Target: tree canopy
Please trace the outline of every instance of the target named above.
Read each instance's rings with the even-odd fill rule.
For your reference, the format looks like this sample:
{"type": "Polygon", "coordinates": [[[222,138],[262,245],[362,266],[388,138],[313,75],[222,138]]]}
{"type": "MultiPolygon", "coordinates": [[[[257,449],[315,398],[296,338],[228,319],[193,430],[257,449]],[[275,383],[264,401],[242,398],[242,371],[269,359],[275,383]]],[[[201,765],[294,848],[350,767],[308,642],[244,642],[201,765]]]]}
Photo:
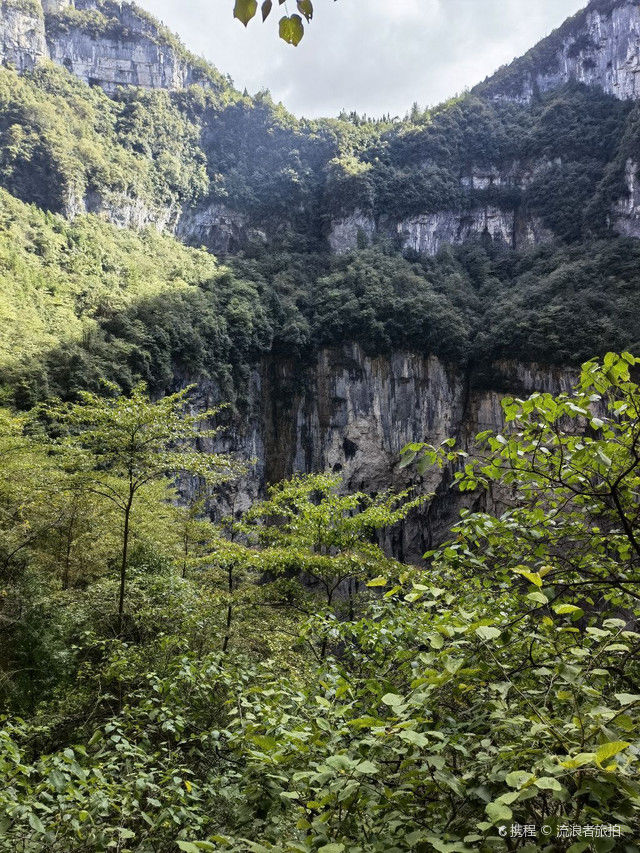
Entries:
{"type": "MultiPolygon", "coordinates": [[[[6,715],[0,740],[0,849],[34,851],[234,851],[238,853],[458,851],[592,851],[638,850],[640,685],[638,617],[640,388],[635,378],[640,358],[609,353],[603,361],[587,361],[572,392],[504,399],[505,429],[480,435],[473,459],[447,440],[439,446],[413,445],[405,449],[404,464],[439,465],[451,471],[454,488],[492,495],[483,511],[465,510],[445,543],[426,554],[424,566],[408,566],[386,558],[371,536],[402,519],[411,505],[406,496],[340,495],[338,479],[320,474],[283,483],[238,517],[192,523],[164,487],[148,491],[134,521],[125,631],[118,637],[105,613],[113,612],[119,586],[109,561],[119,554],[121,526],[106,504],[74,503],[69,462],[56,452],[56,439],[29,426],[28,419],[2,414],[0,498],[3,567],[1,691],[6,715]],[[197,545],[184,563],[185,518],[197,545]],[[73,571],[65,576],[65,554],[70,547],[73,571]]],[[[85,449],[118,411],[127,425],[136,411],[157,415],[138,390],[133,397],[99,404],[100,424],[77,434],[85,449]]],[[[70,411],[89,417],[93,402],[70,411]]]]}

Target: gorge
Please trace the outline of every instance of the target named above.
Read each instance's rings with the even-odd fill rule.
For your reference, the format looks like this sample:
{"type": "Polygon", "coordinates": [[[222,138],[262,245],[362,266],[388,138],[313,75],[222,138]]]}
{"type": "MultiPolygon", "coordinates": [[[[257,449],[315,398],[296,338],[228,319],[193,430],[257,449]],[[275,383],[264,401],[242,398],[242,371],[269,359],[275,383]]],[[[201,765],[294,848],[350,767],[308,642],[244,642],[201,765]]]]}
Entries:
{"type": "MultiPolygon", "coordinates": [[[[456,436],[467,449],[480,428],[500,427],[499,395],[568,388],[580,360],[608,349],[633,349],[640,341],[636,293],[640,203],[637,172],[640,144],[636,81],[640,70],[640,8],[636,2],[595,0],[524,57],[450,103],[396,123],[362,121],[356,117],[314,121],[296,120],[264,95],[250,98],[235,91],[227,78],[189,53],[171,33],[140,8],[107,0],[4,0],[0,25],[0,183],[15,199],[5,198],[5,227],[23,218],[31,224],[24,264],[75,276],[77,257],[88,251],[93,277],[57,292],[73,319],[65,331],[48,312],[40,290],[29,298],[42,332],[42,341],[5,341],[4,382],[21,405],[35,403],[46,390],[64,394],[95,384],[96,366],[126,389],[140,377],[158,394],[195,381],[209,402],[233,399],[236,409],[224,446],[258,461],[246,495],[295,472],[330,470],[341,473],[349,487],[373,492],[407,483],[398,469],[398,453],[407,442],[456,436]],[[97,226],[80,224],[98,216],[101,229],[124,229],[145,254],[149,227],[158,233],[168,260],[149,296],[123,260],[112,269],[87,242],[97,226]],[[186,274],[170,261],[173,240],[216,254],[225,267],[206,265],[194,254],[185,292],[173,301],[168,321],[157,318],[164,297],[186,274]],[[186,301],[213,299],[219,307],[216,330],[190,324],[186,301]],[[26,354],[36,349],[42,366],[24,370],[26,354]],[[37,219],[21,203],[44,209],[49,218],[37,219]],[[194,334],[198,357],[187,354],[194,334]]],[[[446,479],[428,485],[441,490],[442,517],[433,531],[406,531],[399,551],[415,557],[458,516],[446,493],[446,479]]]]}
{"type": "MultiPolygon", "coordinates": [[[[244,94],[137,5],[113,0],[0,0],[0,853],[640,853],[640,0],[594,0],[540,44],[472,89],[430,109],[414,106],[403,120],[342,113],[336,118],[297,119],[267,93],[244,94]]],[[[214,26],[223,14],[309,19],[322,1],[329,15],[348,6],[323,0],[216,0],[203,15],[214,26]]],[[[440,9],[444,26],[459,36],[458,11],[478,0],[379,2],[350,6],[360,33],[374,18],[388,24],[402,7],[440,9]]],[[[498,26],[506,4],[495,1],[493,25],[498,26]]]]}

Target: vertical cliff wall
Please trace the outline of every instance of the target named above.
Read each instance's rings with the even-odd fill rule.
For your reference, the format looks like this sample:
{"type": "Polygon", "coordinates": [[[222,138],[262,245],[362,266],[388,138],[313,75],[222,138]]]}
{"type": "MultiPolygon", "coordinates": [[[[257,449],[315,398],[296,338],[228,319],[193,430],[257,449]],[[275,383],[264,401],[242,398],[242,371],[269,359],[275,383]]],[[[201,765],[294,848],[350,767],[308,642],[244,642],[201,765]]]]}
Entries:
{"type": "Polygon", "coordinates": [[[190,54],[172,33],[136,6],[111,0],[41,0],[3,0],[0,9],[0,62],[9,63],[21,71],[30,70],[43,61],[49,59],[65,68],[86,83],[101,86],[106,92],[113,92],[118,85],[130,85],[153,89],[179,89],[192,84],[215,85],[217,72],[210,66],[190,54]]]}
{"type": "Polygon", "coordinates": [[[527,103],[537,93],[549,91],[571,81],[600,87],[607,93],[624,100],[637,99],[640,95],[640,5],[634,0],[592,0],[586,8],[567,21],[557,30],[522,57],[500,71],[478,87],[477,91],[498,97],[527,103]]]}
{"type": "Polygon", "coordinates": [[[38,0],[3,0],[0,6],[0,63],[11,65],[21,72],[30,70],[49,56],[45,36],[44,13],[38,0]]]}
{"type": "MultiPolygon", "coordinates": [[[[216,448],[233,451],[254,462],[250,475],[243,479],[233,510],[243,510],[263,491],[265,485],[299,473],[330,471],[341,475],[346,489],[371,493],[417,485],[424,492],[437,493],[428,512],[418,512],[389,536],[388,548],[403,559],[417,560],[432,543],[440,541],[459,516],[460,509],[478,500],[479,496],[464,496],[450,488],[451,472],[430,472],[420,478],[413,469],[400,469],[400,452],[407,443],[421,441],[437,444],[452,436],[462,449],[472,449],[476,433],[486,429],[499,430],[503,424],[500,401],[504,394],[527,394],[537,389],[557,393],[571,389],[576,372],[505,362],[492,367],[493,388],[474,387],[474,375],[427,356],[407,352],[375,357],[368,356],[358,345],[350,344],[339,348],[323,349],[307,367],[283,358],[268,358],[253,372],[248,391],[248,408],[237,427],[229,429],[216,448]]],[[[201,392],[206,402],[217,402],[216,388],[201,386],[201,392]]],[[[232,509],[226,505],[220,511],[232,509]]]]}

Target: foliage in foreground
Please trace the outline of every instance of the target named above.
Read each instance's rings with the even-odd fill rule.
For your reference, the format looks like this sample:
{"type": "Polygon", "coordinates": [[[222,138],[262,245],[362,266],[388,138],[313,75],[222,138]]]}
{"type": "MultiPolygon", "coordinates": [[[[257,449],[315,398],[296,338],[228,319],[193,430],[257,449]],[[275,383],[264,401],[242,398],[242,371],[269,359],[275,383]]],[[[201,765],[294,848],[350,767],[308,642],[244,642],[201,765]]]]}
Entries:
{"type": "MultiPolygon", "coordinates": [[[[335,482],[323,477],[281,485],[237,527],[228,523],[224,535],[202,520],[197,552],[185,571],[168,544],[136,556],[130,590],[128,635],[114,640],[101,614],[115,600],[115,586],[108,573],[62,592],[52,581],[46,594],[68,666],[42,696],[6,718],[1,738],[0,849],[28,851],[310,851],[333,853],[388,851],[639,850],[635,834],[640,814],[638,766],[640,701],[639,571],[640,388],[633,379],[640,361],[626,354],[584,364],[580,384],[571,394],[505,400],[505,434],[480,436],[479,459],[472,463],[447,442],[440,448],[408,447],[406,458],[455,466],[459,488],[493,490],[496,512],[463,514],[447,545],[429,554],[426,569],[390,562],[368,539],[372,531],[397,519],[392,503],[368,504],[334,495],[335,482]],[[328,578],[334,558],[337,576],[351,559],[355,578],[366,561],[367,584],[349,605],[342,584],[325,603],[299,581],[299,569],[316,565],[328,578]],[[563,826],[618,825],[621,838],[562,839],[563,826]],[[550,840],[509,837],[513,823],[550,827],[550,840]],[[230,605],[236,630],[221,652],[230,605]],[[234,565],[233,584],[225,588],[225,566],[234,565]]],[[[35,542],[29,553],[34,572],[42,557],[35,542]]],[[[5,507],[13,493],[4,485],[5,507]]]]}

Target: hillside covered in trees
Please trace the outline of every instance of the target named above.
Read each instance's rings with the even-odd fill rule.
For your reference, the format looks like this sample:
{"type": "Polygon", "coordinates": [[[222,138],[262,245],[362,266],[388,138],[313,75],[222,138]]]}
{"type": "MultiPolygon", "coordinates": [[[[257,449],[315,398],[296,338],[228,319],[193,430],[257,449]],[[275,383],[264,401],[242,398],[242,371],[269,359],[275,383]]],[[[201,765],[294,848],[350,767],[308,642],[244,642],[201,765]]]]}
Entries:
{"type": "Polygon", "coordinates": [[[640,850],[639,714],[640,428],[640,98],[634,87],[640,13],[632,0],[596,0],[528,54],[471,90],[431,110],[416,106],[402,121],[350,115],[312,121],[295,118],[265,92],[250,96],[186,48],[144,10],[109,0],[4,0],[0,16],[0,851],[27,853],[358,853],[640,850]]]}

